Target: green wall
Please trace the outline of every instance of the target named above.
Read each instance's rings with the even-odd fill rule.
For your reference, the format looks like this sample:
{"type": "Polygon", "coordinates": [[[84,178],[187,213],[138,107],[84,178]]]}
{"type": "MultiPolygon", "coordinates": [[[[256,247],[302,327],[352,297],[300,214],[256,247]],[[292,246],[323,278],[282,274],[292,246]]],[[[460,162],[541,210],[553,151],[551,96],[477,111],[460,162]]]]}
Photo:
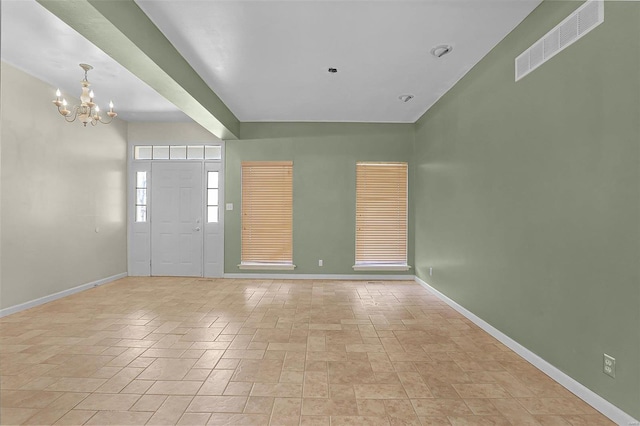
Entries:
{"type": "MultiPolygon", "coordinates": [[[[239,270],[241,250],[241,218],[240,214],[241,196],[241,161],[293,160],[293,179],[294,202],[293,207],[293,260],[296,267],[294,271],[264,271],[275,273],[314,274],[355,274],[352,268],[355,259],[355,166],[357,161],[401,161],[410,162],[414,133],[413,125],[405,124],[292,123],[241,123],[241,140],[227,141],[225,167],[225,203],[234,203],[234,210],[225,212],[225,273],[254,272],[239,270]],[[323,259],[324,267],[318,267],[318,259],[323,259]]],[[[413,241],[409,240],[409,265],[413,260],[413,241]]],[[[413,234],[410,213],[409,234],[413,234]]],[[[411,187],[411,175],[408,182],[411,187]]],[[[407,274],[414,274],[412,269],[407,274]]]]}
{"type": "Polygon", "coordinates": [[[640,418],[640,2],[605,2],[605,22],[518,83],[514,83],[514,59],[581,4],[576,2],[544,2],[417,122],[414,153],[415,263],[418,276],[495,327],[634,417],[640,418]],[[602,374],[602,357],[605,352],[617,358],[617,379],[602,374]],[[430,265],[434,276],[427,276],[430,265]]]}

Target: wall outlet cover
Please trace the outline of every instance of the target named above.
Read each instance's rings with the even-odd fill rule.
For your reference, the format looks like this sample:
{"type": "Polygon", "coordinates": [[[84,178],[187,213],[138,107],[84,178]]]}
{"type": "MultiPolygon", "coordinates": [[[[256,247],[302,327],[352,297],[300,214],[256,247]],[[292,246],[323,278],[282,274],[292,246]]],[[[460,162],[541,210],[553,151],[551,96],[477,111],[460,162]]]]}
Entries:
{"type": "Polygon", "coordinates": [[[615,378],[615,358],[612,357],[606,354],[603,354],[603,372],[609,376],[613,378],[615,378]]]}

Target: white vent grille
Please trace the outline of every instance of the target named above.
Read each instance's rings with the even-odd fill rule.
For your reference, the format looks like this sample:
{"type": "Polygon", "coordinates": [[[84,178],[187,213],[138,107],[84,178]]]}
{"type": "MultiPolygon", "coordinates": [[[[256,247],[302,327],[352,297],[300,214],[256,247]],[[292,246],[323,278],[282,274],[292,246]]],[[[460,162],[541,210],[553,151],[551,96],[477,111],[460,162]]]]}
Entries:
{"type": "Polygon", "coordinates": [[[530,63],[530,68],[535,69],[544,62],[544,55],[543,44],[542,40],[535,44],[529,49],[530,63]]]}
{"type": "Polygon", "coordinates": [[[518,81],[564,49],[579,39],[604,21],[604,0],[588,0],[580,7],[515,59],[515,81],[518,81]]]}
{"type": "Polygon", "coordinates": [[[587,32],[602,22],[603,14],[599,9],[598,3],[591,1],[593,2],[587,2],[584,6],[578,13],[578,34],[581,35],[587,32]]]}
{"type": "Polygon", "coordinates": [[[569,19],[559,26],[559,31],[560,47],[561,49],[576,41],[578,34],[578,19],[577,15],[572,15],[569,19]]]}
{"type": "Polygon", "coordinates": [[[558,51],[560,47],[559,42],[559,32],[555,31],[557,32],[552,32],[547,35],[543,38],[544,46],[544,57],[549,58],[552,56],[558,51]]]}

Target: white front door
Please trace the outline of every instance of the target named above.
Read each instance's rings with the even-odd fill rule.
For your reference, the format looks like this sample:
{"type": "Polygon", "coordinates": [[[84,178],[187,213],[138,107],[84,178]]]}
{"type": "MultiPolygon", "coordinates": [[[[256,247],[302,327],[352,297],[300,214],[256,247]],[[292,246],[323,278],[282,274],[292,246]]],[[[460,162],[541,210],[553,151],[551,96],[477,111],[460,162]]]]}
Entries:
{"type": "Polygon", "coordinates": [[[184,162],[172,161],[170,162],[153,162],[152,167],[151,199],[153,204],[151,214],[151,276],[203,276],[203,225],[202,215],[203,211],[202,168],[202,162],[184,162]]]}

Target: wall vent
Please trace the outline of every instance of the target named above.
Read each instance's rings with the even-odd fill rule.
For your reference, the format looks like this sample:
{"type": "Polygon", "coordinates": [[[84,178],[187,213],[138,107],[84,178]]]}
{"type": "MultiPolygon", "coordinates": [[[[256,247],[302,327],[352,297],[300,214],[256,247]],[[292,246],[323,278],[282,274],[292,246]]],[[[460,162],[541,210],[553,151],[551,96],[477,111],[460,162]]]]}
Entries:
{"type": "Polygon", "coordinates": [[[515,81],[518,81],[564,49],[579,39],[604,21],[604,0],[588,0],[580,7],[515,59],[515,81]]]}

